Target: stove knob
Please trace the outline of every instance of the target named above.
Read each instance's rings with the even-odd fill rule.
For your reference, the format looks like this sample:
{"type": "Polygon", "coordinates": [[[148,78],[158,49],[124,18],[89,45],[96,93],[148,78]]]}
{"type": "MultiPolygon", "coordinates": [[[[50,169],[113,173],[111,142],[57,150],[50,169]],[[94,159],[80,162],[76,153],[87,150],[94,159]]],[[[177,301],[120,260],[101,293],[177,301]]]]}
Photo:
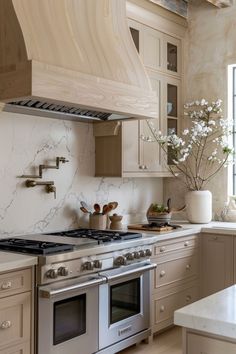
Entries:
{"type": "Polygon", "coordinates": [[[63,266],[59,268],[58,271],[58,275],[63,276],[68,276],[69,272],[69,269],[66,267],[63,266]]]}
{"type": "Polygon", "coordinates": [[[140,249],[139,254],[141,258],[145,257],[145,251],[144,250],[141,250],[140,249]]]}
{"type": "Polygon", "coordinates": [[[149,257],[150,256],[152,256],[152,250],[150,249],[146,249],[145,251],[145,255],[149,257]]]}
{"type": "Polygon", "coordinates": [[[114,265],[119,266],[125,265],[127,261],[125,256],[118,256],[114,261],[114,265]]]}
{"type": "Polygon", "coordinates": [[[134,257],[135,259],[139,259],[140,257],[140,253],[136,251],[134,253],[134,257]]]}
{"type": "Polygon", "coordinates": [[[47,271],[46,276],[47,278],[56,279],[58,276],[58,270],[56,269],[51,269],[47,271]]]}
{"type": "Polygon", "coordinates": [[[100,260],[95,260],[94,263],[94,267],[100,269],[102,268],[102,261],[100,260]]]}
{"type": "Polygon", "coordinates": [[[126,259],[129,260],[129,261],[134,260],[134,253],[128,252],[130,253],[125,254],[126,259]]]}
{"type": "Polygon", "coordinates": [[[85,271],[93,270],[94,268],[94,262],[90,261],[88,261],[82,264],[82,270],[85,271]]]}

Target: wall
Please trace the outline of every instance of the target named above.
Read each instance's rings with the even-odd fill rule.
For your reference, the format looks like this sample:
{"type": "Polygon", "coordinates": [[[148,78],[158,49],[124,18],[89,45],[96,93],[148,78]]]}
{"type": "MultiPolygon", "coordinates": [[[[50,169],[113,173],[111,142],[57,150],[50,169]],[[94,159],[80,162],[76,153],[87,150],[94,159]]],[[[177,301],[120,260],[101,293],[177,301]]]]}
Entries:
{"type": "MultiPolygon", "coordinates": [[[[185,59],[186,70],[185,83],[185,101],[201,98],[205,98],[211,100],[218,98],[223,99],[225,105],[224,110],[224,116],[227,116],[227,65],[236,63],[236,42],[235,38],[236,18],[236,3],[231,7],[223,9],[218,9],[210,4],[202,0],[191,0],[189,4],[189,26],[187,36],[185,59]]],[[[223,169],[212,182],[208,186],[213,194],[213,211],[218,214],[227,198],[227,169],[223,169]]],[[[164,192],[167,196],[171,195],[177,204],[181,205],[184,201],[184,191],[180,183],[179,184],[170,179],[165,182],[164,192]]]]}
{"type": "Polygon", "coordinates": [[[152,201],[162,201],[162,179],[148,179],[94,178],[94,141],[92,124],[80,123],[50,119],[33,117],[7,113],[0,113],[0,235],[9,235],[71,228],[86,224],[87,220],[80,210],[80,200],[84,200],[92,205],[96,202],[102,203],[117,200],[120,205],[116,212],[126,215],[125,222],[129,219],[139,221],[152,201]],[[54,200],[53,195],[45,193],[44,187],[25,188],[24,184],[25,180],[17,177],[23,174],[38,173],[37,166],[43,163],[55,164],[55,156],[64,156],[69,159],[69,163],[61,165],[60,170],[46,170],[42,180],[54,180],[57,188],[57,199],[54,200]]]}

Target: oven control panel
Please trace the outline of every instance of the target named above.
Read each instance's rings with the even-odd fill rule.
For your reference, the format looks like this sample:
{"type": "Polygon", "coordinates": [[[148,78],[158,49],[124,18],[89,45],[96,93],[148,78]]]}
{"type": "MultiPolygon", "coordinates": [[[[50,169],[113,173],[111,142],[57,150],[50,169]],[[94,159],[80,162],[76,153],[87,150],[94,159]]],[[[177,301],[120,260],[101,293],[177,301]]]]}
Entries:
{"type": "Polygon", "coordinates": [[[131,248],[108,253],[74,259],[63,262],[51,264],[47,264],[42,267],[40,272],[38,281],[40,284],[44,284],[54,282],[60,280],[72,278],[79,276],[83,274],[95,273],[101,271],[139,262],[150,258],[152,254],[152,250],[146,246],[142,246],[140,247],[135,247],[131,248]]]}

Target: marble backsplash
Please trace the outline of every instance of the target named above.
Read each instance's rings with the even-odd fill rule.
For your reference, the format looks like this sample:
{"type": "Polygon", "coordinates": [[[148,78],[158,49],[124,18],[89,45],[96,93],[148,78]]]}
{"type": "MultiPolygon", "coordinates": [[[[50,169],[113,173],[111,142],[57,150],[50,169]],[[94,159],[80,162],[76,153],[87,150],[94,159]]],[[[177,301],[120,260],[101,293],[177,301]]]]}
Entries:
{"type": "Polygon", "coordinates": [[[94,202],[103,203],[118,200],[119,206],[116,212],[124,215],[124,222],[141,221],[150,203],[154,201],[162,201],[163,195],[162,178],[94,178],[94,170],[95,150],[92,124],[81,123],[13,114],[1,112],[0,118],[0,235],[4,236],[9,235],[44,232],[77,227],[78,225],[87,226],[87,216],[80,211],[80,201],[84,200],[91,206],[94,202]],[[25,179],[19,178],[22,174],[36,174],[38,170],[38,165],[46,163],[55,164],[55,156],[65,156],[70,162],[61,165],[59,170],[44,170],[43,180],[54,180],[57,190],[57,197],[55,200],[52,194],[46,194],[44,185],[31,188],[25,188],[25,179]]]}

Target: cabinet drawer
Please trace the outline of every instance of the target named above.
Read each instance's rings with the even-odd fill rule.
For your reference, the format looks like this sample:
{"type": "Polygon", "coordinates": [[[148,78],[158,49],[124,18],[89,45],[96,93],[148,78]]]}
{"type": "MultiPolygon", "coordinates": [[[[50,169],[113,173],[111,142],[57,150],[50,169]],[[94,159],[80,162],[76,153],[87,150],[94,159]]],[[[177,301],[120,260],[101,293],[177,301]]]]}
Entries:
{"type": "Polygon", "coordinates": [[[198,236],[194,236],[196,237],[186,238],[188,237],[184,238],[178,239],[173,242],[174,241],[169,241],[157,243],[154,247],[154,255],[158,255],[167,253],[173,251],[191,248],[199,246],[198,245],[198,236]]]}
{"type": "Polygon", "coordinates": [[[236,352],[236,344],[217,339],[199,335],[190,333],[188,333],[187,336],[187,354],[221,354],[225,353],[230,354],[235,354],[236,352]]]}
{"type": "Polygon", "coordinates": [[[182,291],[168,295],[167,296],[160,299],[154,299],[154,311],[155,315],[154,320],[154,324],[157,324],[170,318],[173,318],[174,312],[176,310],[197,300],[198,298],[198,288],[199,287],[195,286],[190,288],[185,289],[182,291]]]}
{"type": "Polygon", "coordinates": [[[30,342],[26,342],[16,346],[11,347],[6,349],[0,350],[0,354],[30,354],[30,342]]]}
{"type": "Polygon", "coordinates": [[[30,311],[31,307],[31,292],[15,295],[10,297],[1,299],[0,302],[0,347],[1,349],[10,345],[20,344],[24,341],[30,341],[31,313],[30,311]]]}
{"type": "Polygon", "coordinates": [[[196,253],[191,256],[187,257],[183,257],[178,259],[172,259],[162,263],[158,265],[154,272],[154,288],[157,289],[163,286],[172,284],[172,283],[183,280],[198,274],[198,253],[196,253]]]}
{"type": "Polygon", "coordinates": [[[19,271],[1,274],[0,277],[0,298],[15,294],[20,293],[31,290],[31,269],[25,269],[19,271]]]}

